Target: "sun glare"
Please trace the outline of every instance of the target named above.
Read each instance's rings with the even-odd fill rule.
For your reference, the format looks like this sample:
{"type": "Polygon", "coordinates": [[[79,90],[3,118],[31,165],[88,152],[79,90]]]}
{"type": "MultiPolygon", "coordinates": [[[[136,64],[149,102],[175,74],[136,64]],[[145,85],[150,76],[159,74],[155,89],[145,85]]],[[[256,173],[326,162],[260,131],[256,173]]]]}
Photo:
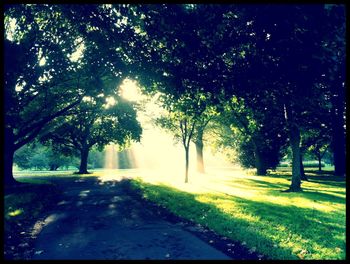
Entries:
{"type": "Polygon", "coordinates": [[[136,81],[126,78],[123,82],[120,87],[120,95],[127,100],[136,102],[141,100],[142,99],[142,95],[139,87],[136,81]]]}

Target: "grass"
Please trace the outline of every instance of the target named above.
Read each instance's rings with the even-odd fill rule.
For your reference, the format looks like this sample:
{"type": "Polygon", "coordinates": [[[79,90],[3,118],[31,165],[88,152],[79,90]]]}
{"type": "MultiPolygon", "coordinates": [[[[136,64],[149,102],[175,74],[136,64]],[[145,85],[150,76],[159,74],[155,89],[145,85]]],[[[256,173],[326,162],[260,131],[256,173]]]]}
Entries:
{"type": "Polygon", "coordinates": [[[206,226],[215,231],[219,234],[241,242],[250,248],[255,248],[259,252],[271,259],[345,259],[345,179],[308,172],[309,181],[302,184],[303,192],[297,193],[285,193],[280,191],[287,189],[290,184],[290,171],[283,171],[271,172],[268,176],[240,175],[225,177],[213,177],[208,180],[202,179],[194,184],[172,184],[168,182],[154,182],[139,178],[132,181],[134,186],[143,192],[144,197],[165,207],[178,216],[188,219],[206,226]]]}
{"type": "Polygon", "coordinates": [[[4,208],[5,228],[5,232],[10,231],[9,229],[15,224],[37,217],[45,207],[49,206],[56,197],[58,192],[52,184],[48,184],[48,182],[43,180],[30,179],[26,179],[20,182],[26,182],[28,185],[24,186],[17,191],[5,195],[4,200],[4,208]]]}

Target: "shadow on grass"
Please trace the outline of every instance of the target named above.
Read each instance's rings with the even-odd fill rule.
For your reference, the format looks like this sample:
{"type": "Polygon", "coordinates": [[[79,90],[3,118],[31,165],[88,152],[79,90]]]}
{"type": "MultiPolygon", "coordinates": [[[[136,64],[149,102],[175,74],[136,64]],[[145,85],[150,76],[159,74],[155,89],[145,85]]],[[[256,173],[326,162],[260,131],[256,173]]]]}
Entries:
{"type": "MultiPolygon", "coordinates": [[[[344,204],[345,202],[345,197],[340,197],[336,194],[341,194],[345,195],[345,192],[343,192],[335,190],[327,190],[327,193],[323,192],[316,188],[305,187],[301,186],[303,191],[299,194],[303,197],[311,200],[318,201],[322,201],[335,203],[344,204]]],[[[289,183],[281,184],[270,183],[262,180],[254,179],[246,179],[247,183],[252,182],[254,183],[254,188],[255,186],[266,189],[267,194],[276,195],[276,190],[283,190],[289,187],[289,183]]],[[[336,187],[344,187],[345,189],[345,183],[341,183],[343,184],[336,185],[336,187]]],[[[232,184],[228,183],[228,185],[234,186],[234,184],[232,184]]],[[[333,182],[328,184],[334,186],[333,182]]],[[[316,181],[311,181],[309,182],[313,182],[320,183],[316,181]]],[[[326,184],[328,183],[324,183],[322,184],[326,184]]]]}
{"type": "MultiPolygon", "coordinates": [[[[255,246],[272,259],[292,259],[299,258],[292,251],[292,249],[284,248],[278,245],[291,234],[295,236],[301,235],[302,240],[314,242],[325,249],[335,244],[341,248],[345,241],[333,238],[334,232],[338,234],[345,233],[345,222],[343,227],[336,215],[317,210],[313,210],[292,206],[277,205],[272,203],[253,201],[232,195],[205,194],[204,196],[214,204],[203,203],[197,200],[197,195],[192,194],[164,185],[153,185],[143,183],[150,192],[154,200],[164,205],[176,214],[188,219],[192,219],[222,234],[227,236],[228,232],[232,232],[231,238],[242,241],[253,241],[250,246],[255,246]],[[253,221],[249,221],[239,216],[239,214],[231,214],[224,211],[215,205],[215,200],[218,205],[227,202],[233,202],[235,207],[239,210],[244,210],[244,214],[249,215],[257,216],[259,220],[253,221]],[[281,229],[286,231],[275,231],[281,229]]],[[[328,197],[332,201],[341,203],[345,203],[345,199],[336,198],[318,193],[301,193],[301,195],[309,199],[325,199],[328,197]]],[[[301,248],[310,247],[306,249],[313,254],[318,253],[316,248],[310,248],[312,243],[306,245],[299,241],[293,243],[300,243],[301,248]]],[[[275,187],[280,187],[280,185],[275,185],[275,187]]]]}
{"type": "MultiPolygon", "coordinates": [[[[302,196],[311,200],[318,201],[323,201],[328,202],[341,204],[345,204],[345,197],[340,197],[337,195],[333,195],[327,192],[328,193],[318,191],[317,189],[311,188],[303,188],[303,191],[302,196]]],[[[333,191],[328,191],[330,192],[338,194],[342,194],[345,195],[345,193],[333,191]]]]}
{"type": "Polygon", "coordinates": [[[288,188],[290,184],[289,182],[283,183],[271,183],[263,180],[253,179],[247,179],[247,181],[253,183],[254,185],[259,187],[271,189],[272,188],[276,189],[280,189],[282,190],[288,188]]]}
{"type": "Polygon", "coordinates": [[[313,169],[308,169],[306,168],[304,169],[305,173],[310,173],[318,175],[325,175],[330,177],[334,177],[334,171],[329,171],[323,170],[321,171],[313,169]]]}
{"type": "MultiPolygon", "coordinates": [[[[305,170],[305,173],[308,179],[308,182],[314,182],[322,184],[324,184],[337,187],[345,187],[345,177],[335,176],[331,173],[327,172],[316,173],[318,172],[311,170],[305,170]]],[[[291,180],[291,172],[277,171],[275,172],[271,172],[266,176],[277,178],[284,178],[288,180],[291,180]]]]}

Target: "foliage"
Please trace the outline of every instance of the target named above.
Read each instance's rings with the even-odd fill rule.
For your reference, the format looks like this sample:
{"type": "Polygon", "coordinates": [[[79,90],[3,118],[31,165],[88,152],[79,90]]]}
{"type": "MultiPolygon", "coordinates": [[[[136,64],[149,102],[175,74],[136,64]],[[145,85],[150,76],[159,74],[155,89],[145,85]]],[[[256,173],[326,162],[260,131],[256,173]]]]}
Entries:
{"type": "Polygon", "coordinates": [[[120,51],[120,47],[128,47],[130,39],[134,33],[128,24],[121,24],[120,20],[130,11],[121,5],[118,9],[118,16],[111,15],[117,11],[105,5],[39,5],[22,4],[18,5],[7,5],[5,9],[5,37],[4,41],[5,55],[5,140],[7,152],[5,156],[5,177],[7,184],[13,184],[12,169],[12,160],[14,152],[22,146],[34,140],[41,133],[49,131],[53,122],[60,116],[74,113],[76,107],[85,96],[96,96],[102,93],[108,94],[129,71],[125,68],[128,58],[120,51]],[[100,79],[108,79],[109,85],[100,86],[100,79]]]}
{"type": "Polygon", "coordinates": [[[14,163],[17,164],[20,169],[33,169],[31,168],[40,169],[45,169],[56,170],[60,167],[66,167],[72,165],[72,157],[67,157],[63,155],[52,150],[51,146],[44,146],[39,143],[32,144],[26,145],[20,148],[15,154],[14,159],[14,163]]]}
{"type": "MultiPolygon", "coordinates": [[[[220,108],[233,98],[243,101],[242,112],[236,104],[231,114],[237,114],[247,125],[247,138],[243,138],[241,153],[243,157],[254,150],[256,163],[266,163],[265,167],[273,167],[278,163],[279,153],[285,144],[287,134],[293,151],[293,169],[292,185],[298,190],[300,186],[299,174],[300,132],[304,138],[310,129],[319,130],[317,123],[325,124],[331,138],[330,147],[334,154],[335,167],[338,174],[345,174],[345,5],[201,5],[164,4],[158,5],[99,4],[85,5],[6,5],[4,18],[5,32],[5,146],[9,151],[5,158],[6,175],[10,173],[13,152],[37,137],[39,133],[50,132],[58,118],[76,114],[82,99],[88,97],[96,99],[99,95],[108,96],[125,77],[136,78],[144,90],[152,93],[161,92],[167,100],[165,104],[170,112],[180,112],[186,114],[186,126],[192,128],[191,124],[209,107],[220,108]],[[269,158],[264,162],[259,156],[269,158]]],[[[198,130],[194,127],[191,137],[195,139],[198,130]]],[[[248,158],[244,164],[253,164],[248,158]]]]}
{"type": "Polygon", "coordinates": [[[59,118],[55,128],[41,137],[41,141],[47,144],[51,144],[57,151],[70,155],[81,155],[81,163],[79,171],[86,173],[89,152],[92,147],[102,150],[104,146],[112,142],[117,144],[122,148],[127,146],[133,140],[139,141],[142,131],[141,127],[136,118],[136,112],[131,103],[117,97],[112,102],[114,103],[108,103],[111,97],[106,98],[100,97],[96,99],[89,97],[80,104],[76,114],[59,118]],[[105,103],[100,99],[106,99],[105,103]]]}
{"type": "Polygon", "coordinates": [[[212,143],[216,146],[216,150],[220,148],[226,152],[230,153],[230,148],[233,148],[235,157],[232,161],[239,162],[244,168],[257,168],[259,173],[267,169],[276,167],[280,159],[286,144],[286,140],[287,136],[283,126],[284,119],[276,113],[276,106],[272,105],[264,105],[265,101],[261,101],[259,108],[256,107],[252,108],[243,100],[234,96],[224,104],[224,109],[217,118],[214,119],[216,124],[212,128],[213,132],[212,143]]]}
{"type": "Polygon", "coordinates": [[[89,165],[93,168],[103,168],[104,166],[105,157],[104,155],[105,153],[100,151],[96,149],[92,149],[89,154],[88,161],[88,165],[91,164],[89,165]]]}

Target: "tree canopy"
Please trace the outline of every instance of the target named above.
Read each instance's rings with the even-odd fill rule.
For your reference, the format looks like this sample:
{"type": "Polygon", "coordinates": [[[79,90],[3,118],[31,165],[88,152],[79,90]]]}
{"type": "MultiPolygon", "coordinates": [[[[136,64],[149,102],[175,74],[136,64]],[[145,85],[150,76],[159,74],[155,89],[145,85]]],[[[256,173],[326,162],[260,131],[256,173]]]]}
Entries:
{"type": "MultiPolygon", "coordinates": [[[[302,171],[300,162],[303,152],[299,145],[305,138],[319,138],[310,145],[319,151],[328,144],[334,154],[335,172],[339,175],[345,174],[345,5],[324,4],[304,5],[284,5],[270,4],[262,5],[174,4],[145,5],[113,4],[58,5],[40,4],[15,4],[5,6],[4,14],[5,88],[5,178],[9,185],[12,181],[12,166],[14,152],[40,135],[49,134],[59,130],[56,122],[62,122],[61,131],[71,131],[107,116],[117,117],[120,113],[85,109],[88,97],[93,101],[104,101],[115,96],[116,87],[127,77],[137,80],[145,92],[162,94],[162,104],[170,113],[167,121],[172,130],[180,129],[185,150],[193,136],[195,141],[204,130],[195,125],[207,124],[208,110],[221,115],[221,123],[229,127],[225,131],[232,134],[235,129],[241,132],[239,150],[255,157],[255,165],[261,174],[278,163],[281,152],[289,141],[293,156],[293,173],[290,191],[300,191],[302,171]],[[88,115],[78,116],[80,111],[92,111],[94,118],[88,115]]],[[[117,132],[112,124],[107,122],[114,132],[105,131],[102,140],[93,139],[95,132],[89,129],[90,142],[103,145],[114,140],[117,132]]],[[[128,136],[120,131],[138,131],[132,137],[137,139],[141,128],[133,121],[121,124],[118,142],[122,142],[128,136]]],[[[247,159],[247,165],[253,163],[251,159],[247,159]]]]}

